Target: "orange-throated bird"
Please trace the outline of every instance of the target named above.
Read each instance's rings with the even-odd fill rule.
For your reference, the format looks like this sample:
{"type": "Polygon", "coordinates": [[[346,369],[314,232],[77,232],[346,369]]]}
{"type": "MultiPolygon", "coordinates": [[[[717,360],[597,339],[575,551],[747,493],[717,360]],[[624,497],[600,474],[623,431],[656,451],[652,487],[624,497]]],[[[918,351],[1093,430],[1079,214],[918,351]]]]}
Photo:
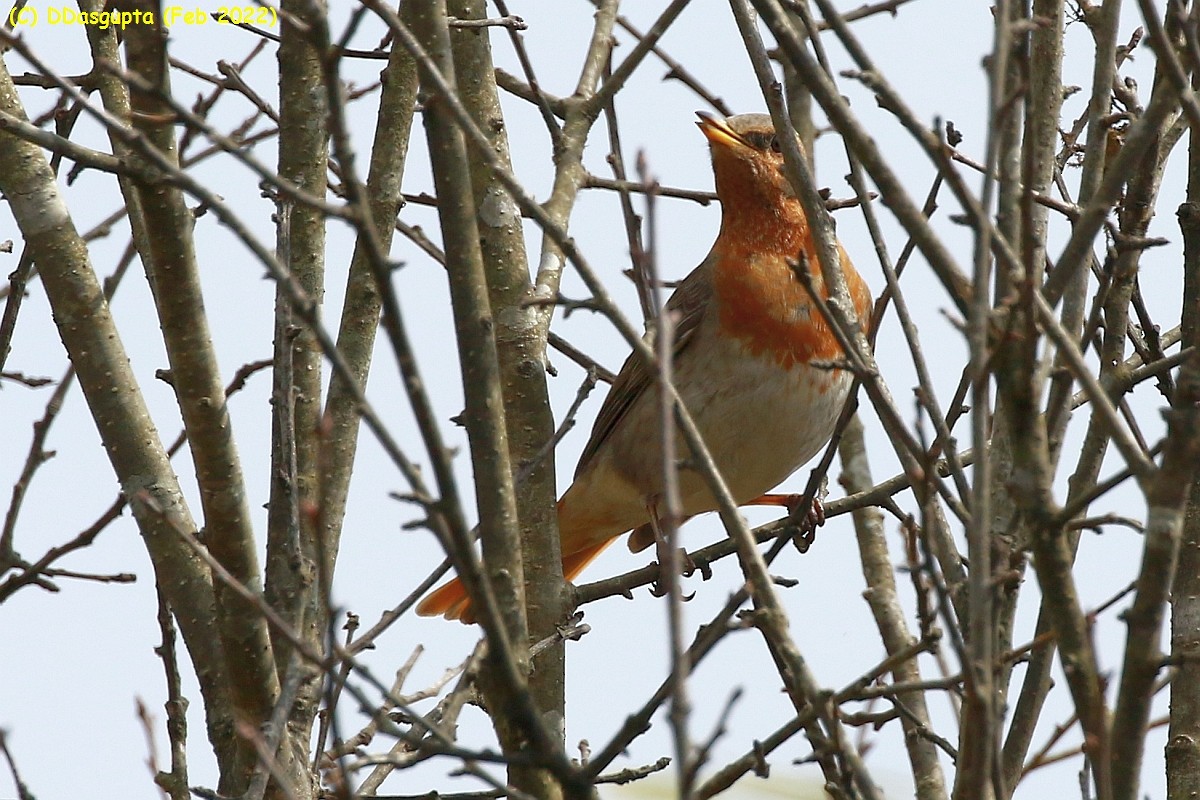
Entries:
{"type": "MultiPolygon", "coordinates": [[[[765,495],[827,444],[853,379],[844,371],[812,364],[841,357],[841,347],[790,266],[803,250],[815,289],[827,296],[807,219],[785,175],[779,143],[768,114],[744,114],[722,120],[702,113],[699,127],[709,141],[722,217],[719,234],[707,258],[680,283],[665,306],[676,318],[672,379],[738,504],[784,504],[783,496],[765,495]]],[[[631,529],[629,548],[636,552],[652,544],[651,509],[664,492],[659,422],[654,376],[635,353],[625,361],[606,398],[577,467],[574,482],[557,504],[564,577],[571,581],[614,539],[631,529]]],[[[460,581],[454,580],[433,592],[417,607],[420,614],[472,621],[471,604],[460,581]]],[[[716,509],[716,503],[699,472],[681,469],[678,478],[683,514],[690,516],[716,509]]],[[[867,320],[871,302],[869,289],[839,245],[843,274],[859,320],[867,320]]],[[[688,452],[681,439],[677,452],[688,452]]]]}

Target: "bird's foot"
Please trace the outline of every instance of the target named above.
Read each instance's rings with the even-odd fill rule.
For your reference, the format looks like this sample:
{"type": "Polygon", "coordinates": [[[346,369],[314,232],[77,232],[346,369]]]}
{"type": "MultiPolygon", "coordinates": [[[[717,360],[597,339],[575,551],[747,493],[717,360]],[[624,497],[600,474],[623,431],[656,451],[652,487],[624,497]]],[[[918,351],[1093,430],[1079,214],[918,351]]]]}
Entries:
{"type": "MultiPolygon", "coordinates": [[[[698,567],[692,558],[684,548],[677,548],[677,556],[678,576],[689,577],[696,572],[698,567]]],[[[659,597],[664,596],[668,590],[664,580],[666,565],[663,560],[659,560],[659,576],[651,585],[651,591],[654,596],[659,597]]],[[[692,594],[683,596],[685,602],[691,599],[692,594]]]]}
{"type": "Polygon", "coordinates": [[[792,539],[800,553],[806,553],[815,540],[816,529],[826,523],[825,511],[820,498],[815,496],[810,505],[804,506],[804,494],[764,494],[746,504],[749,505],[769,505],[785,507],[788,511],[788,521],[797,527],[797,535],[792,539]]]}
{"type": "Polygon", "coordinates": [[[803,508],[800,504],[803,498],[796,495],[796,507],[789,506],[789,520],[797,525],[798,533],[793,538],[793,542],[800,553],[806,553],[814,542],[817,528],[824,525],[826,519],[824,506],[820,498],[815,496],[808,508],[803,508]]]}

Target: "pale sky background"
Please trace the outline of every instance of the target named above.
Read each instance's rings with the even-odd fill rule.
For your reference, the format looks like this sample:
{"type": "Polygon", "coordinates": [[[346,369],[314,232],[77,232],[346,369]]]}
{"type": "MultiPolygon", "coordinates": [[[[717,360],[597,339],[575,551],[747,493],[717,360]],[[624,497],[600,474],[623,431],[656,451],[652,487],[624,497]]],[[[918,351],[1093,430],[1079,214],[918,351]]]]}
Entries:
{"type": "MultiPolygon", "coordinates": [[[[145,764],[148,749],[134,706],[141,697],[155,716],[159,763],[166,765],[163,668],[152,650],[158,643],[152,570],[134,524],[126,515],[85,551],[58,565],[93,572],[134,572],[133,586],[60,580],[60,594],[25,588],[0,607],[0,724],[30,790],[41,798],[89,795],[147,800],[159,796],[145,764]]],[[[966,135],[962,150],[983,159],[986,95],[982,58],[991,50],[991,3],[956,0],[916,0],[899,11],[853,26],[874,59],[922,120],[949,119],[966,135]]],[[[585,738],[598,750],[662,680],[667,662],[666,604],[642,589],[631,602],[615,598],[585,607],[591,634],[568,646],[568,749],[585,738]]],[[[386,497],[407,487],[367,432],[362,437],[335,585],[335,602],[370,624],[411,590],[442,557],[431,534],[400,529],[416,512],[386,497]]],[[[837,689],[875,665],[884,653],[861,593],[864,587],[848,516],[830,520],[807,556],[788,548],[772,569],[801,582],[783,593],[796,639],[822,685],[837,689]]],[[[42,467],[30,489],[16,537],[17,551],[31,559],[89,525],[116,497],[117,485],[77,386],[71,391],[46,446],[59,454],[42,467]]],[[[668,69],[651,57],[618,98],[626,162],[641,150],[663,184],[706,190],[713,186],[706,142],[692,123],[703,102],[679,82],[660,80],[668,69]]],[[[733,689],[746,690],[713,757],[719,767],[794,714],[757,633],[734,634],[700,666],[693,683],[693,737],[704,740],[733,689]]],[[[273,288],[254,259],[208,214],[196,226],[209,313],[223,372],[271,355],[273,288]]],[[[445,274],[399,235],[392,256],[408,264],[394,279],[436,408],[444,421],[462,410],[445,274]]],[[[661,44],[736,112],[763,110],[763,102],[726,2],[693,0],[661,44]]],[[[524,38],[544,89],[559,96],[573,90],[594,7],[582,0],[510,0],[510,9],[530,23],[524,38]]],[[[167,364],[143,273],[135,263],[118,292],[113,311],[163,439],[170,442],[181,426],[171,390],[152,375],[167,364]]],[[[477,628],[411,617],[395,625],[364,659],[386,680],[419,643],[426,648],[405,690],[422,688],[465,657],[477,638],[477,628]]],[[[619,275],[630,263],[615,194],[587,190],[572,217],[571,233],[629,315],[638,315],[634,286],[619,275]]],[[[904,278],[944,406],[948,404],[964,357],[963,341],[940,313],[950,304],[919,257],[904,278]]],[[[659,264],[667,278],[680,278],[701,261],[717,232],[719,209],[666,198],[659,204],[659,264]]],[[[1141,541],[1123,528],[1085,536],[1078,572],[1086,606],[1095,606],[1133,578],[1140,558],[1141,541]]],[[[253,509],[267,502],[269,440],[268,373],[261,373],[230,404],[253,509]]],[[[919,203],[929,188],[935,169],[861,86],[841,79],[844,93],[919,203]]],[[[58,378],[67,364],[41,286],[34,281],[22,312],[7,369],[58,378]]],[[[13,484],[23,464],[31,430],[50,393],[4,382],[0,403],[8,427],[0,446],[0,493],[13,484]]],[[[505,97],[516,172],[530,191],[544,199],[550,183],[549,140],[534,108],[505,97]]],[[[227,158],[209,161],[195,173],[236,208],[270,246],[272,209],[247,171],[227,158]]],[[[252,34],[210,24],[172,30],[172,54],[213,73],[217,59],[240,60],[254,43],[252,34]]],[[[410,456],[426,461],[382,335],[367,394],[410,456]]],[[[1178,244],[1147,252],[1141,283],[1155,320],[1165,329],[1178,322],[1178,244]]],[[[578,312],[554,328],[615,371],[628,349],[607,322],[578,312]]],[[[879,735],[865,762],[893,798],[912,795],[899,729],[893,722],[879,735]]],[[[727,558],[710,581],[687,580],[686,630],[706,622],[741,580],[735,561],[727,558]]],[[[89,69],[83,30],[42,26],[22,32],[65,75],[89,69]]],[[[878,361],[902,412],[913,417],[911,360],[890,317],[880,338],[878,361]]],[[[81,231],[115,210],[115,180],[89,171],[65,192],[81,231]]],[[[216,780],[198,690],[188,674],[191,783],[212,787],[216,780]]],[[[395,793],[481,788],[476,781],[445,779],[455,762],[436,760],[392,778],[383,789],[395,793]]],[[[326,317],[335,328],[353,236],[345,225],[330,223],[326,317]]],[[[836,215],[842,242],[877,294],[884,284],[858,213],[845,210],[836,215]]],[[[1068,121],[1080,113],[1090,80],[1090,37],[1081,25],[1071,25],[1065,81],[1085,87],[1064,109],[1068,121]]],[[[1029,778],[1017,797],[1077,796],[1077,758],[1029,778]]],[[[565,488],[604,394],[595,391],[557,454],[560,489],[565,488]]],[[[817,145],[819,183],[849,197],[844,151],[836,136],[826,136],[817,145]]],[[[672,750],[662,714],[613,769],[647,764],[672,750]]],[[[1118,676],[1125,629],[1111,612],[1096,628],[1103,668],[1118,676]]],[[[1183,198],[1182,177],[1169,175],[1151,234],[1179,241],[1172,211],[1183,198]]],[[[817,768],[789,766],[810,749],[799,737],[772,755],[773,777],[817,781],[817,768]]],[[[872,467],[877,481],[895,474],[897,465],[867,402],[860,409],[872,437],[872,467]]],[[[550,382],[556,414],[566,413],[583,373],[563,356],[551,355],[561,374],[550,382]]],[[[422,127],[416,124],[404,181],[408,192],[430,191],[422,127]]],[[[648,563],[618,543],[583,575],[588,582],[648,563]]],[[[360,170],[364,175],[378,98],[373,95],[353,107],[360,170]]],[[[964,266],[970,261],[971,239],[947,219],[957,210],[945,191],[936,224],[964,266]]],[[[1164,794],[1161,730],[1150,735],[1142,795],[1164,794]]],[[[276,101],[276,60],[270,48],[244,75],[271,102],[276,101]]],[[[127,240],[127,225],[92,246],[93,266],[108,275],[127,240]]],[[[1147,383],[1135,395],[1151,441],[1160,434],[1159,397],[1147,383]]],[[[609,176],[603,120],[594,129],[585,161],[594,174],[609,176]]],[[[1064,689],[1054,692],[1034,748],[1071,713],[1064,689]]],[[[725,535],[712,516],[691,522],[683,533],[690,549],[725,535]]],[[[250,111],[244,99],[229,94],[212,116],[229,128],[250,111]]],[[[666,3],[630,2],[621,11],[644,31],[666,3]]],[[[346,61],[343,76],[361,86],[377,77],[381,61],[346,61]]],[[[491,742],[477,710],[465,714],[461,735],[468,746],[491,742]]],[[[1143,517],[1144,504],[1128,491],[1095,508],[1143,517]]],[[[1017,640],[1026,642],[1037,610],[1030,572],[1017,640]]],[[[496,64],[520,73],[505,34],[492,34],[496,64]]],[[[434,211],[412,205],[401,216],[438,237],[434,211]]],[[[1153,56],[1142,49],[1132,71],[1148,98],[1153,56]]],[[[929,696],[939,731],[955,739],[944,698],[929,696]]],[[[892,258],[904,244],[903,234],[879,206],[892,258]]],[[[175,91],[186,102],[207,88],[176,72],[175,91]]],[[[82,120],[78,139],[101,148],[105,142],[96,124],[82,120]]],[[[31,89],[24,94],[33,114],[44,110],[54,94],[31,89]]],[[[198,514],[188,456],[174,461],[198,514]]],[[[0,207],[0,239],[21,240],[5,207],[0,207]]],[[[343,703],[343,731],[357,730],[363,719],[343,703]]],[[[354,44],[373,48],[382,31],[369,25],[354,44]]],[[[849,65],[831,35],[825,36],[836,70],[849,65]]],[[[0,769],[0,799],[16,796],[7,770],[0,769]]],[[[894,562],[903,557],[895,524],[887,522],[894,562]]],[[[568,273],[564,294],[584,297],[581,281],[568,273]]],[[[253,152],[269,166],[277,159],[270,141],[253,152]]],[[[449,442],[467,449],[464,431],[446,424],[449,442]]],[[[470,486],[466,455],[456,461],[461,486],[470,486]]],[[[529,225],[530,261],[537,262],[539,233],[529,225]]],[[[808,478],[802,469],[784,487],[799,492],[808,478]]],[[[631,39],[620,32],[617,59],[631,52],[631,39]]],[[[771,511],[748,510],[754,524],[773,518],[771,511]]],[[[0,257],[4,275],[17,266],[13,255],[0,257]]],[[[344,19],[349,2],[335,0],[335,19],[344,19]]],[[[10,54],[9,70],[20,75],[25,64],[10,54]]],[[[1122,41],[1138,23],[1128,11],[1122,41]]],[[[1077,446],[1085,419],[1071,427],[1077,446]]]]}

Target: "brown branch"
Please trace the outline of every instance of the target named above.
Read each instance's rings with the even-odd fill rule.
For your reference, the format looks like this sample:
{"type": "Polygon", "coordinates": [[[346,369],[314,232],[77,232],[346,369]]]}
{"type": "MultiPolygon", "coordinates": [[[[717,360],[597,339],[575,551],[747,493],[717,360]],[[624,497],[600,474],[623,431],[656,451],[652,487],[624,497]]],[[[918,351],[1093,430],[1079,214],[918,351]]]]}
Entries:
{"type": "MultiPolygon", "coordinates": [[[[909,631],[902,612],[891,559],[884,534],[882,513],[872,507],[854,511],[854,526],[864,578],[868,587],[864,594],[887,652],[891,655],[908,651],[917,641],[909,631]]],[[[897,696],[912,714],[901,721],[906,734],[904,739],[917,790],[916,795],[920,800],[933,800],[946,797],[945,779],[935,749],[927,739],[914,735],[916,727],[930,727],[930,718],[923,694],[912,692],[897,696]]],[[[868,487],[871,481],[862,423],[856,417],[844,431],[840,448],[843,470],[839,482],[849,492],[868,487]]],[[[920,669],[914,654],[912,658],[896,663],[892,670],[893,683],[921,681],[920,669]]]]}
{"type": "MultiPolygon", "coordinates": [[[[1142,557],[1133,604],[1124,614],[1128,630],[1119,689],[1112,723],[1113,759],[1113,795],[1120,798],[1136,796],[1140,782],[1145,733],[1149,724],[1153,686],[1163,661],[1159,646],[1164,615],[1170,596],[1170,583],[1162,578],[1175,574],[1186,507],[1200,448],[1200,357],[1194,354],[1181,367],[1172,408],[1165,412],[1167,435],[1160,470],[1145,490],[1148,509],[1142,557]]],[[[1148,165],[1130,183],[1123,206],[1122,231],[1130,227],[1135,234],[1144,233],[1149,214],[1140,212],[1143,202],[1153,203],[1167,156],[1156,146],[1147,157],[1148,165]]],[[[1141,5],[1159,60],[1155,76],[1155,95],[1162,90],[1163,70],[1177,91],[1184,92],[1185,106],[1195,112],[1195,101],[1173,51],[1173,45],[1157,18],[1157,10],[1141,5]]],[[[1121,256],[1137,260],[1138,252],[1121,256]]]]}
{"type": "MultiPolygon", "coordinates": [[[[534,642],[553,635],[567,613],[564,601],[556,507],[553,449],[555,427],[546,378],[546,330],[539,322],[540,311],[524,304],[533,294],[523,228],[517,207],[502,182],[474,150],[466,150],[473,203],[478,212],[478,237],[488,303],[496,324],[495,339],[498,376],[509,459],[524,480],[514,493],[520,545],[527,637],[534,642]]],[[[459,98],[478,126],[487,134],[496,159],[507,171],[512,171],[509,140],[497,86],[491,50],[487,37],[452,30],[450,38],[459,98]]],[[[565,649],[556,645],[543,654],[529,678],[534,702],[544,715],[565,714],[565,649]]],[[[553,798],[558,790],[546,772],[514,770],[513,784],[538,797],[553,798]]],[[[448,0],[448,10],[454,17],[480,19],[486,15],[486,3],[481,0],[448,0]]],[[[527,76],[533,73],[526,61],[527,76]]]]}
{"type": "MultiPolygon", "coordinates": [[[[37,562],[23,565],[23,572],[0,583],[0,603],[22,586],[36,584],[53,591],[53,585],[40,580],[40,576],[52,577],[56,574],[66,577],[76,577],[74,573],[69,574],[65,571],[52,569],[51,565],[64,556],[88,546],[123,513],[127,502],[124,496],[118,496],[96,521],[66,543],[49,549],[37,562]]],[[[239,390],[250,375],[272,365],[271,360],[248,363],[239,369],[233,380],[226,388],[227,397],[239,390]]],[[[110,296],[130,260],[123,260],[117,272],[106,280],[106,294],[110,296]]],[[[186,440],[186,434],[181,432],[167,451],[167,455],[172,458],[182,447],[186,440]]],[[[73,370],[69,370],[60,383],[70,385],[73,379],[73,370]]]]}
{"type": "MultiPolygon", "coordinates": [[[[754,0],[754,5],[781,47],[789,62],[842,135],[878,188],[883,199],[927,259],[958,310],[966,314],[970,282],[958,266],[956,260],[933,231],[919,208],[913,202],[865,129],[852,115],[841,93],[805,49],[783,10],[772,0],[754,0]]],[[[888,108],[894,108],[895,93],[889,91],[860,47],[827,4],[822,4],[822,13],[832,22],[840,38],[851,46],[851,52],[863,72],[872,74],[876,80],[872,88],[888,96],[888,108]]],[[[922,124],[908,125],[910,132],[919,132],[922,143],[928,142],[927,132],[922,124]]],[[[940,147],[935,141],[928,146],[940,147]]]]}
{"type": "Polygon", "coordinates": [[[356,454],[361,415],[358,399],[365,390],[378,330],[382,304],[374,266],[377,251],[386,252],[391,246],[393,230],[403,225],[398,219],[394,228],[385,224],[401,205],[400,191],[407,160],[417,89],[416,65],[404,48],[393,47],[385,72],[365,188],[371,221],[378,221],[371,232],[359,232],[351,258],[336,346],[344,356],[354,382],[355,391],[348,391],[346,380],[340,373],[332,376],[324,412],[329,427],[324,446],[327,473],[321,483],[322,534],[326,551],[331,556],[338,551],[356,454]]]}
{"type": "MultiPolygon", "coordinates": [[[[241,582],[256,588],[261,579],[245,485],[203,300],[193,234],[194,219],[181,190],[134,182],[132,186],[145,227],[145,235],[135,237],[153,294],[172,374],[172,383],[187,433],[202,505],[207,545],[215,556],[241,582]]],[[[229,677],[235,714],[257,722],[266,717],[278,691],[267,626],[223,585],[216,585],[217,623],[229,677]]],[[[140,74],[148,87],[130,92],[130,112],[134,127],[169,163],[176,158],[176,138],[162,99],[170,94],[163,30],[149,25],[131,26],[125,38],[129,71],[140,74]]],[[[222,763],[223,774],[234,775],[238,768],[222,763]]],[[[172,581],[172,575],[159,575],[159,580],[172,581]]]]}
{"type": "Polygon", "coordinates": [[[449,27],[453,29],[464,29],[468,30],[492,27],[503,27],[513,31],[520,31],[527,30],[528,26],[521,17],[514,15],[506,15],[499,18],[485,18],[481,19],[454,17],[449,18],[449,27]]]}
{"type": "MultiPolygon", "coordinates": [[[[33,424],[33,434],[23,467],[13,487],[10,501],[0,533],[0,567],[5,570],[17,564],[14,546],[16,524],[29,486],[38,468],[56,454],[52,451],[46,451],[44,445],[52,425],[61,409],[63,401],[74,381],[74,370],[69,368],[60,380],[46,405],[42,418],[33,424]]],[[[14,578],[9,578],[0,587],[0,602],[17,589],[21,584],[12,585],[14,578]]],[[[32,571],[28,566],[24,571],[29,580],[35,579],[41,572],[40,568],[32,571]]],[[[32,565],[36,567],[45,565],[32,565]]]]}
{"type": "Polygon", "coordinates": [[[157,618],[162,641],[154,650],[162,662],[166,679],[167,697],[164,706],[167,716],[166,724],[170,753],[170,771],[156,774],[155,781],[173,800],[186,800],[190,797],[187,764],[187,718],[188,700],[183,695],[176,648],[176,630],[167,598],[160,586],[156,586],[157,604],[157,618]]]}
{"type": "MultiPolygon", "coordinates": [[[[467,408],[466,423],[474,471],[488,580],[483,582],[465,539],[445,543],[468,590],[489,639],[490,689],[501,704],[517,713],[493,717],[506,751],[530,746],[546,762],[567,793],[590,794],[577,770],[570,765],[556,736],[552,736],[537,713],[519,668],[520,650],[529,634],[524,609],[520,533],[518,527],[496,341],[480,243],[463,129],[469,126],[469,116],[454,97],[455,73],[445,6],[439,3],[415,11],[413,37],[399,19],[389,13],[389,25],[418,61],[426,100],[424,118],[440,205],[439,214],[448,264],[456,333],[463,356],[461,367],[467,408]]],[[[488,141],[489,164],[499,161],[488,141]]],[[[385,12],[379,4],[370,3],[376,14],[385,12]]]]}
{"type": "MultiPolygon", "coordinates": [[[[552,106],[556,104],[557,98],[552,99],[543,91],[537,78],[520,29],[508,28],[508,36],[526,79],[528,92],[525,96],[537,105],[545,126],[555,144],[559,144],[561,139],[561,131],[555,118],[557,112],[552,106]]],[[[494,82],[496,87],[509,89],[501,84],[503,70],[494,68],[489,83],[494,82]]],[[[502,0],[494,0],[497,10],[508,17],[507,4],[502,0]]],[[[561,102],[557,102],[560,113],[561,111],[561,102]]]]}
{"type": "MultiPolygon", "coordinates": [[[[770,769],[765,757],[804,729],[806,724],[814,718],[816,711],[813,707],[798,715],[761,740],[756,740],[750,751],[721,768],[696,789],[697,800],[706,800],[723,792],[750,771],[761,777],[767,777],[770,769]]],[[[869,696],[894,698],[901,695],[933,689],[955,688],[960,681],[957,677],[951,681],[931,681],[873,686],[880,677],[936,646],[936,638],[914,642],[892,654],[856,680],[834,694],[829,700],[832,705],[869,696]]]]}
{"type": "Polygon", "coordinates": [[[7,740],[7,733],[0,728],[0,754],[2,754],[10,772],[19,800],[35,800],[35,796],[21,777],[15,760],[9,748],[7,740]]]}
{"type": "MultiPolygon", "coordinates": [[[[646,32],[639,37],[637,43],[632,50],[613,71],[596,93],[585,100],[586,112],[594,118],[610,101],[613,95],[619,92],[691,0],[673,0],[670,4],[664,9],[646,32]]],[[[586,67],[584,74],[590,84],[595,87],[595,78],[599,75],[601,62],[597,57],[586,67]]],[[[610,32],[615,19],[615,7],[606,2],[600,2],[601,13],[608,12],[609,17],[607,27],[610,32]]],[[[601,54],[593,48],[592,53],[598,56],[601,54]]]]}
{"type": "MultiPolygon", "coordinates": [[[[663,80],[678,80],[694,92],[710,106],[724,116],[729,116],[733,113],[722,99],[714,95],[678,61],[665,52],[666,51],[654,41],[649,49],[669,68],[663,80]]],[[[637,28],[625,16],[617,16],[616,21],[619,26],[640,42],[647,36],[637,28]]],[[[597,4],[599,0],[592,0],[593,4],[597,4]]]]}
{"type": "MultiPolygon", "coordinates": [[[[487,289],[466,151],[462,134],[445,108],[445,95],[437,95],[428,87],[430,74],[436,72],[449,87],[455,87],[455,71],[444,1],[414,13],[413,30],[431,59],[420,64],[426,108],[423,116],[439,202],[439,217],[446,254],[456,334],[462,356],[461,366],[466,405],[464,419],[470,441],[487,580],[481,580],[461,542],[444,543],[469,591],[488,637],[498,643],[498,651],[490,654],[494,662],[505,660],[503,675],[516,675],[522,657],[509,644],[524,642],[527,635],[520,545],[493,320],[487,289]]],[[[507,691],[518,692],[519,681],[506,684],[507,691]]]]}
{"type": "Polygon", "coordinates": [[[62,157],[71,159],[77,166],[114,174],[136,177],[147,183],[155,183],[162,180],[162,176],[147,167],[138,159],[123,159],[85,147],[69,139],[41,129],[22,119],[7,113],[0,113],[0,129],[62,157]]]}
{"type": "MultiPolygon", "coordinates": [[[[1200,794],[1200,658],[1200,636],[1196,625],[1190,623],[1200,612],[1200,476],[1193,474],[1182,524],[1180,552],[1171,590],[1171,613],[1170,652],[1177,665],[1171,687],[1169,727],[1165,751],[1167,792],[1169,797],[1185,797],[1189,794],[1200,794]]],[[[1185,349],[1200,348],[1200,131],[1192,127],[1188,145],[1186,198],[1176,212],[1182,240],[1182,303],[1181,314],[1182,344],[1185,349]]],[[[1200,41],[1196,36],[1197,6],[1193,5],[1190,18],[1183,26],[1193,76],[1200,70],[1200,41]]],[[[1182,7],[1175,6],[1176,14],[1183,14],[1182,7]]]]}
{"type": "MultiPolygon", "coordinates": [[[[136,513],[156,571],[163,578],[195,662],[212,723],[219,725],[230,719],[226,679],[215,621],[211,578],[205,564],[169,533],[172,523],[186,529],[196,529],[168,460],[95,275],[86,246],[74,228],[49,167],[37,146],[0,132],[0,186],[35,259],[63,341],[77,374],[112,465],[126,495],[151,490],[166,513],[160,515],[136,513]]],[[[0,111],[19,117],[23,112],[7,70],[0,64],[0,111]]],[[[229,731],[216,735],[212,739],[228,741],[229,731]]],[[[0,38],[16,42],[7,32],[0,32],[0,38]]]]}
{"type": "MultiPolygon", "coordinates": [[[[378,680],[368,668],[340,647],[335,646],[332,654],[327,656],[317,651],[255,592],[237,581],[188,530],[170,523],[164,510],[150,493],[143,491],[130,498],[131,505],[142,512],[160,517],[171,526],[172,534],[211,569],[214,579],[223,582],[250,604],[272,629],[288,642],[299,657],[322,673],[330,672],[341,661],[349,663],[355,673],[403,712],[420,734],[428,737],[427,743],[441,753],[460,758],[463,762],[463,770],[498,788],[504,785],[478,767],[478,763],[503,763],[505,759],[485,751],[473,751],[461,748],[402,699],[395,696],[378,680]]],[[[344,688],[364,710],[373,708],[364,692],[349,682],[344,688]]],[[[380,727],[393,735],[406,736],[386,717],[375,716],[380,727]]],[[[528,799],[526,795],[514,792],[513,796],[528,799]]]]}

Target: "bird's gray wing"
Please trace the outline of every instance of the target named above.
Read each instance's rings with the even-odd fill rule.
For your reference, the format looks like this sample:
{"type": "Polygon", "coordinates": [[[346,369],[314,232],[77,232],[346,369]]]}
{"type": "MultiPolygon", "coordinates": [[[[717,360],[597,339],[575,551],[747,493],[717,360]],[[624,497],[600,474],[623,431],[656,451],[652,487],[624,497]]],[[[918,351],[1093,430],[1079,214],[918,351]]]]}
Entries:
{"type": "MultiPolygon", "coordinates": [[[[637,400],[653,386],[653,375],[635,351],[626,359],[612,385],[599,413],[575,472],[576,477],[583,473],[637,400]]],[[[678,360],[693,341],[710,303],[712,291],[710,256],[682,280],[666,303],[665,310],[675,315],[673,358],[678,360]]]]}

